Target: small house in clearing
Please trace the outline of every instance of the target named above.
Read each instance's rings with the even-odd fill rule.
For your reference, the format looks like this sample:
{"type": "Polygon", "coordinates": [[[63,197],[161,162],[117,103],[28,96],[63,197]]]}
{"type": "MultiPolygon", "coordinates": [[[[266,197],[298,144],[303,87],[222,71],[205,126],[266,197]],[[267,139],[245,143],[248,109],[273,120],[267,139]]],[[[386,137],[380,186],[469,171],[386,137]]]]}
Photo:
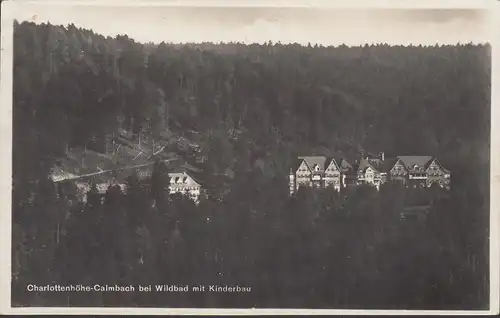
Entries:
{"type": "Polygon", "coordinates": [[[179,193],[187,195],[195,202],[199,202],[201,191],[201,184],[185,171],[178,171],[169,173],[169,193],[172,194],[179,193]]]}
{"type": "MultiPolygon", "coordinates": [[[[68,179],[60,178],[53,180],[57,184],[67,182],[72,182],[76,187],[76,194],[78,201],[87,202],[87,195],[94,183],[96,187],[97,193],[103,197],[111,186],[118,186],[125,195],[127,191],[127,177],[131,175],[131,171],[122,170],[82,177],[74,176],[68,179]]],[[[200,182],[195,175],[195,171],[180,167],[169,173],[165,180],[168,182],[168,189],[164,189],[170,194],[178,193],[189,196],[194,202],[198,203],[202,192],[202,187],[200,182]]],[[[135,170],[137,176],[141,179],[146,179],[151,177],[152,168],[149,165],[135,170]]]]}

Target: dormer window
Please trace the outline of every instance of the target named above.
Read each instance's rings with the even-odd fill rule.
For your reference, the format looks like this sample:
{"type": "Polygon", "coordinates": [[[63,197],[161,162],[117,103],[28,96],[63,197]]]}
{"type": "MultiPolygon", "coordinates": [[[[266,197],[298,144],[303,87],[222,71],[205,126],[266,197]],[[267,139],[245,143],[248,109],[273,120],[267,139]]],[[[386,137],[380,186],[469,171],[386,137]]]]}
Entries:
{"type": "Polygon", "coordinates": [[[321,171],[320,170],[319,164],[318,166],[317,163],[314,167],[314,170],[317,172],[321,171]]]}

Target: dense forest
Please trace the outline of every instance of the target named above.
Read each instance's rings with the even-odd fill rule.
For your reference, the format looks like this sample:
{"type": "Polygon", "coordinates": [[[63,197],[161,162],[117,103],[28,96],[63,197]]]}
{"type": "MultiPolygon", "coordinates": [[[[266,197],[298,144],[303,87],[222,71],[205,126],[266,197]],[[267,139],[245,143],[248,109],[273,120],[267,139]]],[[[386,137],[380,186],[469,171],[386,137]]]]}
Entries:
{"type": "Polygon", "coordinates": [[[487,309],[489,290],[488,259],[490,100],[490,45],[465,44],[427,47],[375,45],[329,47],[274,43],[245,45],[240,43],[142,44],[122,35],[111,39],[77,27],[15,22],[14,37],[12,306],[106,306],[363,308],[402,309],[487,309]],[[157,164],[149,181],[131,175],[127,180],[127,194],[112,186],[102,202],[92,188],[86,204],[76,202],[72,188],[60,193],[49,178],[50,170],[70,149],[91,147],[98,152],[119,129],[160,141],[167,133],[195,132],[206,159],[200,166],[209,187],[208,197],[197,205],[183,196],[167,196],[164,190],[168,166],[157,164]],[[435,188],[412,190],[386,185],[379,191],[364,186],[335,193],[329,189],[317,192],[302,188],[296,196],[289,198],[286,176],[293,158],[300,154],[358,156],[360,151],[385,152],[387,156],[411,154],[437,156],[453,175],[451,192],[435,188]],[[27,293],[26,284],[56,284],[207,284],[251,286],[251,293],[27,293]],[[427,206],[423,217],[408,217],[402,212],[412,206],[427,206]]]}

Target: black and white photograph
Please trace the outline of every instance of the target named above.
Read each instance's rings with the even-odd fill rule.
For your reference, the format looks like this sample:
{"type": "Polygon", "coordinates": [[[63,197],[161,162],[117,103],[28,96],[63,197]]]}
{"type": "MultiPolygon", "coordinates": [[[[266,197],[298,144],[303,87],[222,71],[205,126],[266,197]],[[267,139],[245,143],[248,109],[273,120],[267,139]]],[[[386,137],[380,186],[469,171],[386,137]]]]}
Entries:
{"type": "Polygon", "coordinates": [[[279,310],[381,310],[498,312],[498,300],[492,303],[491,295],[498,292],[497,273],[492,280],[496,227],[492,227],[492,127],[496,124],[492,119],[492,15],[490,7],[349,7],[294,5],[183,5],[169,1],[141,4],[29,1],[9,1],[1,4],[10,14],[2,17],[2,125],[9,165],[3,177],[10,206],[4,205],[8,263],[9,309],[63,308],[218,309],[279,310]]]}

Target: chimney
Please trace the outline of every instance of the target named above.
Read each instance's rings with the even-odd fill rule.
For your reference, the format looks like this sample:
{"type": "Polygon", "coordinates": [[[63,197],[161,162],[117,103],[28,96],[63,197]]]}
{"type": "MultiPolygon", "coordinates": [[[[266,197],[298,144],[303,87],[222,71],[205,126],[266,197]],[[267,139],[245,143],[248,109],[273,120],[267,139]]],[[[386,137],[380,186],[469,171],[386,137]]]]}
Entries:
{"type": "Polygon", "coordinates": [[[380,155],[381,160],[384,161],[385,161],[385,153],[383,152],[381,152],[380,155]]]}

